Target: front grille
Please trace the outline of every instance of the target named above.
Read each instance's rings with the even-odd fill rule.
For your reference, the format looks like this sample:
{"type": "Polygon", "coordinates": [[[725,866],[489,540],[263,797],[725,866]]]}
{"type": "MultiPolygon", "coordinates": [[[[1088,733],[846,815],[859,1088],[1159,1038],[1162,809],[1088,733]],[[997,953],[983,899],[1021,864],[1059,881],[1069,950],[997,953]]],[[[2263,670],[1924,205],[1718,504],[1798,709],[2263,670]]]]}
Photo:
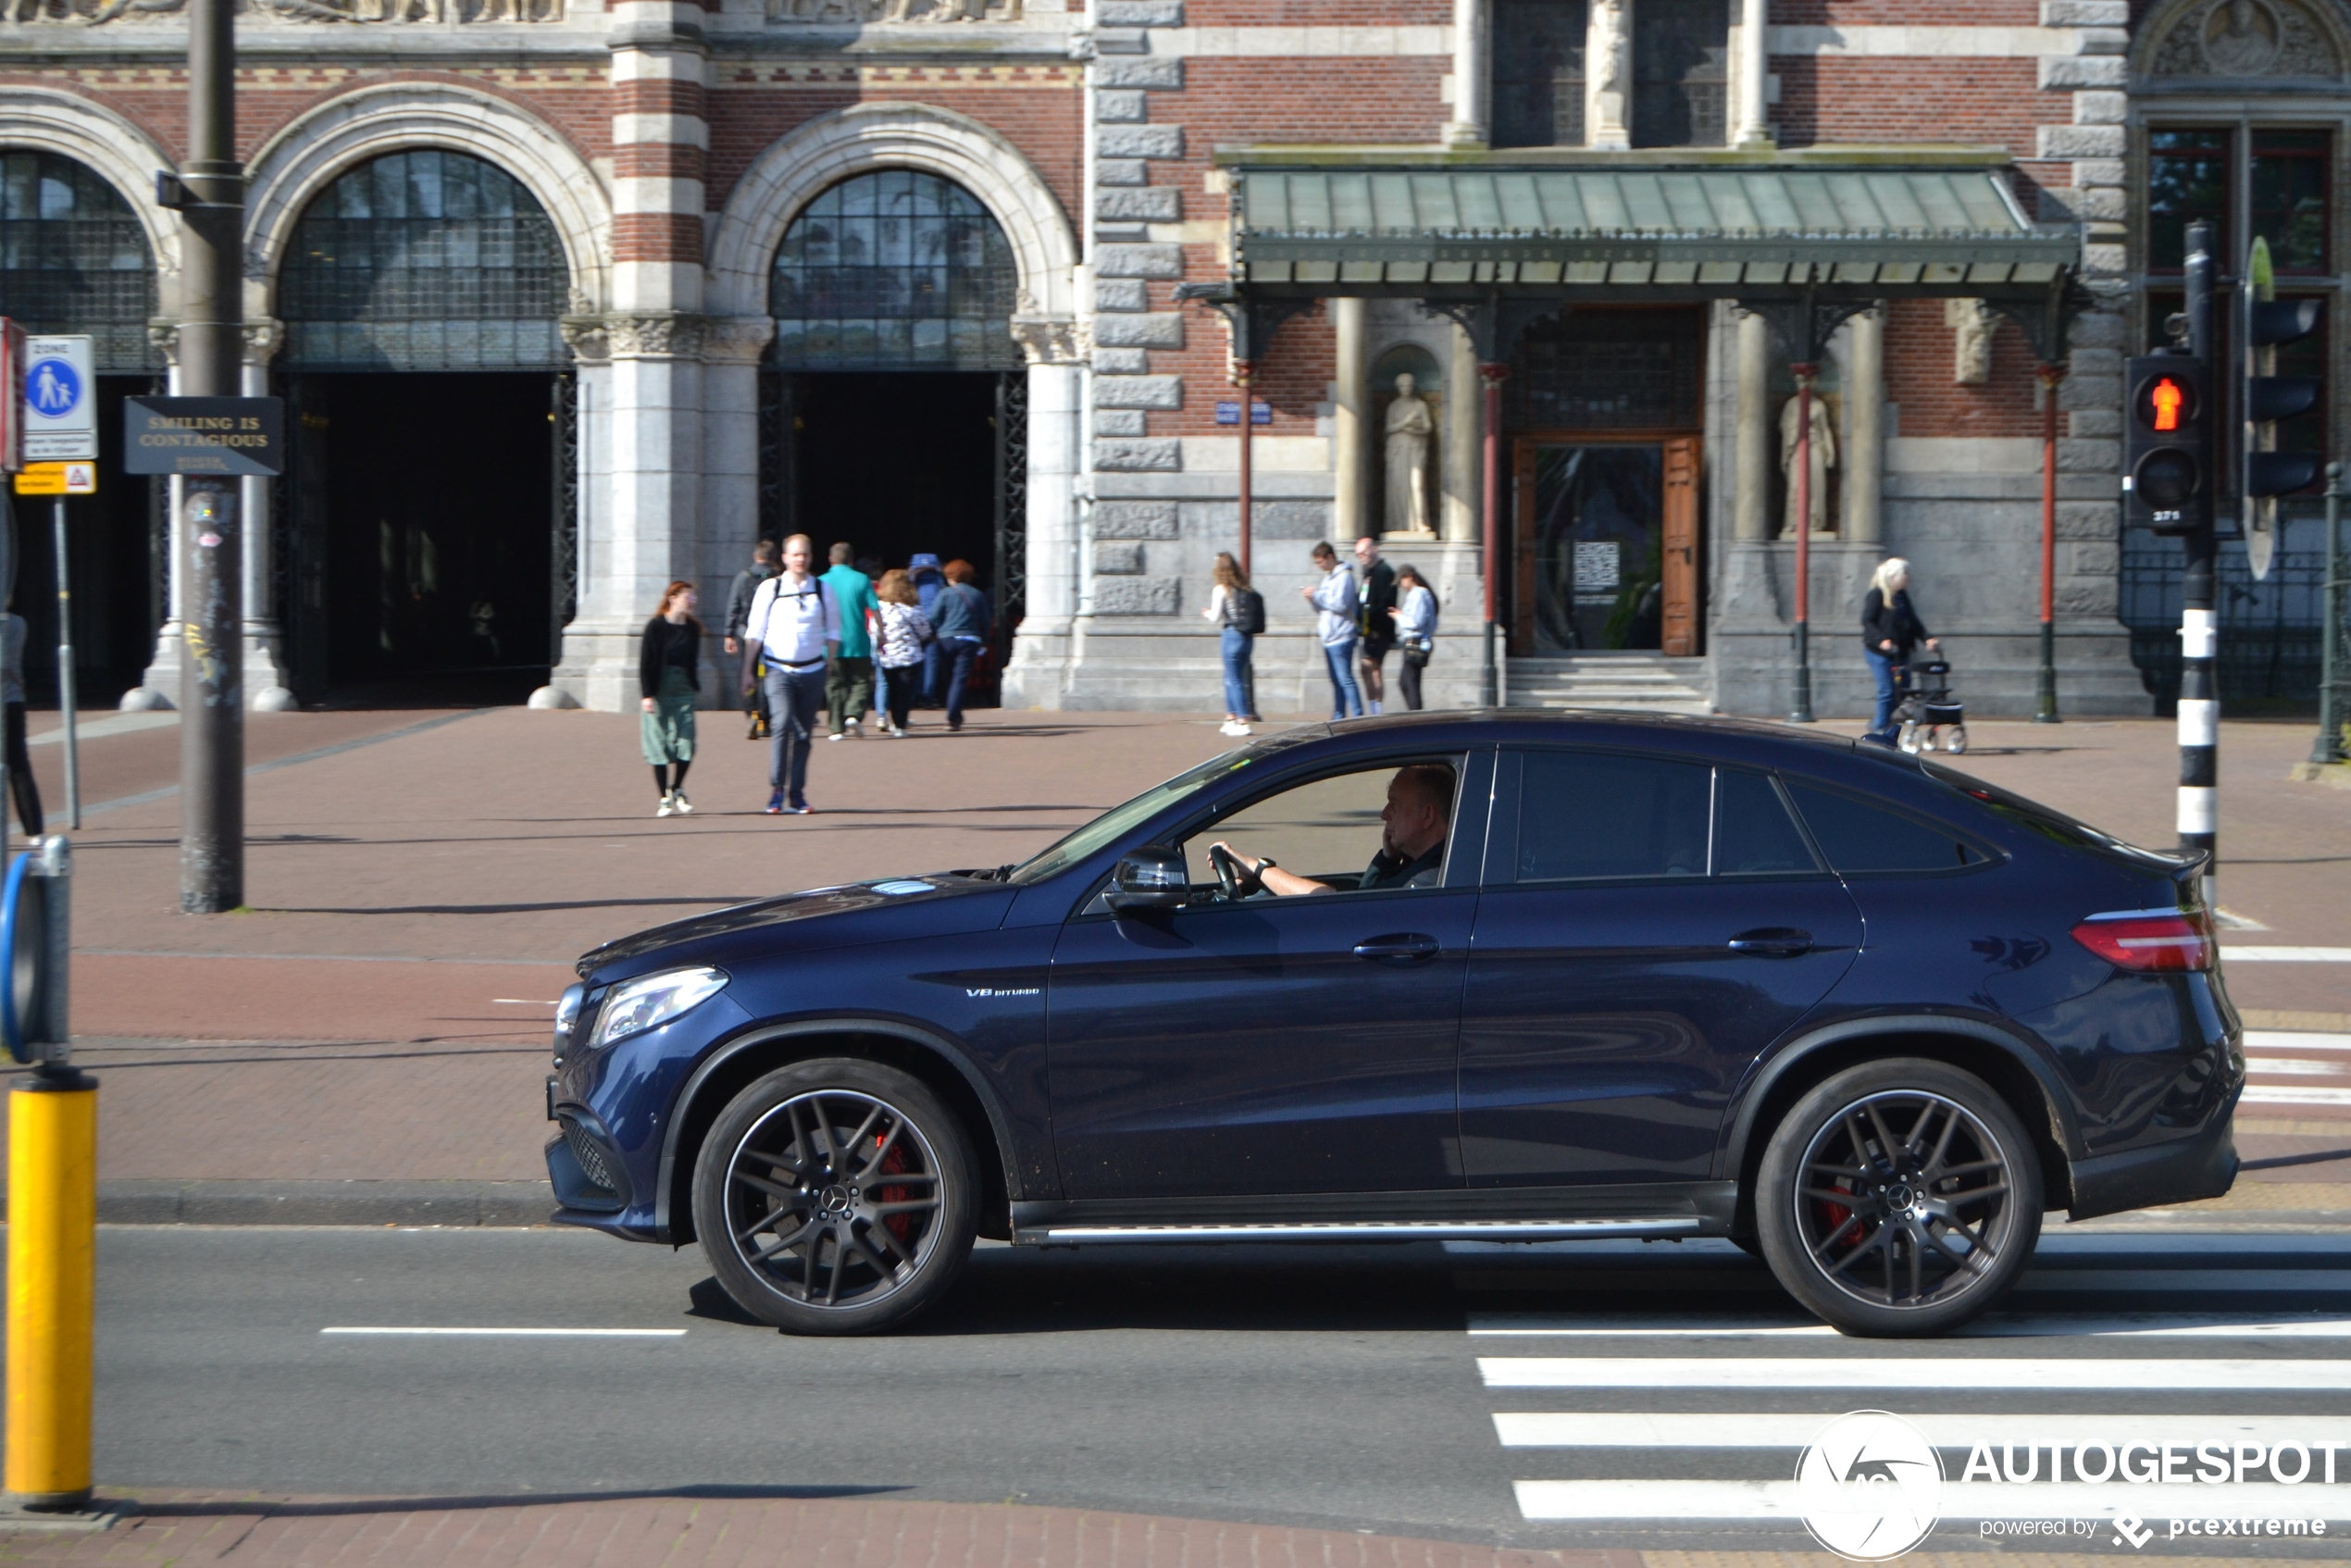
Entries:
{"type": "Polygon", "coordinates": [[[618,1154],[602,1135],[578,1115],[566,1112],[559,1115],[563,1142],[589,1189],[564,1199],[568,1202],[583,1199],[595,1207],[626,1208],[632,1192],[627,1170],[618,1154]]]}
{"type": "Polygon", "coordinates": [[[575,1157],[591,1182],[605,1192],[616,1195],[616,1183],[606,1164],[603,1151],[574,1123],[566,1126],[566,1137],[575,1157]]]}

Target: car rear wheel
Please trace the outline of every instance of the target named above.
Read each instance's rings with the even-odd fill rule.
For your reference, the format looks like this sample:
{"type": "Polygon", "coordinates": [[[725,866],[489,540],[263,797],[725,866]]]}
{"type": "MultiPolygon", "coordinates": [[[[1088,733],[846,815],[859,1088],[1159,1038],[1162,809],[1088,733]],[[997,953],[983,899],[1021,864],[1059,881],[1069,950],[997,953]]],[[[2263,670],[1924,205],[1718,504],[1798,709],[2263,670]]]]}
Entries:
{"type": "Polygon", "coordinates": [[[1845,1334],[1917,1338],[1948,1332],[1987,1311],[2012,1287],[2028,1263],[2038,1237],[2044,1199],[2037,1152],[2009,1105],[1982,1079],[1942,1063],[1897,1058],[1856,1066],[1831,1076],[1802,1098],[1774,1130],[1760,1165],[1755,1208],[1764,1254],[1777,1278],[1801,1303],[1845,1334]]]}
{"type": "Polygon", "coordinates": [[[704,1141],[694,1177],[694,1213],[703,1246],[720,1284],[753,1316],[790,1332],[819,1335],[865,1334],[902,1323],[936,1301],[960,1271],[973,1245],[976,1219],[975,1164],[962,1126],[937,1096],[915,1077],[881,1064],[854,1059],[820,1059],[792,1064],[753,1082],[727,1105],[704,1141]]]}

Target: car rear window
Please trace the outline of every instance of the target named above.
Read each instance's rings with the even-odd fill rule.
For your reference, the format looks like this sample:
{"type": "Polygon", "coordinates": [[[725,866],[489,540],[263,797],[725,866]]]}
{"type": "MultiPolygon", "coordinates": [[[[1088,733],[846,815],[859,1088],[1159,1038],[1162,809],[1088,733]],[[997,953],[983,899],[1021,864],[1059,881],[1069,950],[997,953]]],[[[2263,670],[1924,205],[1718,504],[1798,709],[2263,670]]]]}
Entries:
{"type": "Polygon", "coordinates": [[[1718,772],[1713,870],[1717,876],[1754,876],[1817,873],[1819,865],[1771,778],[1763,775],[1725,767],[1718,772]]]}
{"type": "Polygon", "coordinates": [[[1790,779],[1787,787],[1814,839],[1835,870],[1842,875],[1913,874],[1953,871],[1986,863],[1988,855],[1957,833],[1847,794],[1822,790],[1790,779]]]}
{"type": "Polygon", "coordinates": [[[2131,843],[2031,799],[1940,764],[1921,759],[1922,771],[1937,783],[1961,793],[2010,823],[2066,847],[2106,853],[2139,864],[2169,868],[2177,866],[2180,857],[2131,843]]]}
{"type": "Polygon", "coordinates": [[[1521,882],[1629,877],[1704,877],[1708,869],[1711,768],[1705,765],[1608,753],[1530,751],[1524,755],[1516,879],[1521,882]]]}

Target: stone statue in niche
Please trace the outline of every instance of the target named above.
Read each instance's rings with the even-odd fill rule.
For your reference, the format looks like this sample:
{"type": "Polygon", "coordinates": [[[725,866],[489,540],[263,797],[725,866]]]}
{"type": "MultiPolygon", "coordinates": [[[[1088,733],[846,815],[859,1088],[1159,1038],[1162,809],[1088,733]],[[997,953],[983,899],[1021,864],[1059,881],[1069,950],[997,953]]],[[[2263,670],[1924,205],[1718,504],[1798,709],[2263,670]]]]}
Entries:
{"type": "Polygon", "coordinates": [[[2258,76],[2335,77],[2343,68],[2330,34],[2300,0],[2208,0],[2182,15],[2164,36],[2152,59],[2152,73],[2160,76],[2255,77],[2258,76]]]}
{"type": "Polygon", "coordinates": [[[1592,0],[1587,31],[1586,66],[1591,83],[1586,143],[1596,147],[1622,147],[1629,145],[1631,102],[1632,39],[1626,0],[1592,0]]]}
{"type": "Polygon", "coordinates": [[[1954,332],[1954,383],[1964,385],[1986,385],[1990,380],[1996,317],[1980,299],[1950,299],[1946,301],[1946,323],[1954,332]]]}
{"type": "Polygon", "coordinates": [[[1396,379],[1396,395],[1387,411],[1385,425],[1385,532],[1433,538],[1428,504],[1428,458],[1435,422],[1428,404],[1415,393],[1415,378],[1404,373],[1396,379]]]}
{"type": "MultiPolygon", "coordinates": [[[[1816,388],[1810,399],[1810,433],[1809,476],[1809,527],[1816,534],[1824,530],[1827,515],[1828,475],[1838,460],[1833,424],[1826,400],[1816,388]]],[[[1785,404],[1780,419],[1781,466],[1786,485],[1783,531],[1792,538],[1799,524],[1798,508],[1797,460],[1800,397],[1790,396],[1785,404]]]]}

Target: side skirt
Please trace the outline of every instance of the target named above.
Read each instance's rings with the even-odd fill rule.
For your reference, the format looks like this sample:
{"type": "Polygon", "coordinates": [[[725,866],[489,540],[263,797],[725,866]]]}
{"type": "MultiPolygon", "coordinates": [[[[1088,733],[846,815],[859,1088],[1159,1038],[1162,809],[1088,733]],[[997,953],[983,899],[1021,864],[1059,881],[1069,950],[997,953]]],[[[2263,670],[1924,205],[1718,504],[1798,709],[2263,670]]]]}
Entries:
{"type": "Polygon", "coordinates": [[[1263,1197],[1014,1202],[1013,1240],[1024,1245],[1125,1243],[1481,1240],[1523,1242],[1659,1237],[1718,1237],[1729,1234],[1737,1194],[1735,1182],[1705,1182],[1597,1188],[1487,1189],[1435,1193],[1299,1194],[1263,1197]]]}

